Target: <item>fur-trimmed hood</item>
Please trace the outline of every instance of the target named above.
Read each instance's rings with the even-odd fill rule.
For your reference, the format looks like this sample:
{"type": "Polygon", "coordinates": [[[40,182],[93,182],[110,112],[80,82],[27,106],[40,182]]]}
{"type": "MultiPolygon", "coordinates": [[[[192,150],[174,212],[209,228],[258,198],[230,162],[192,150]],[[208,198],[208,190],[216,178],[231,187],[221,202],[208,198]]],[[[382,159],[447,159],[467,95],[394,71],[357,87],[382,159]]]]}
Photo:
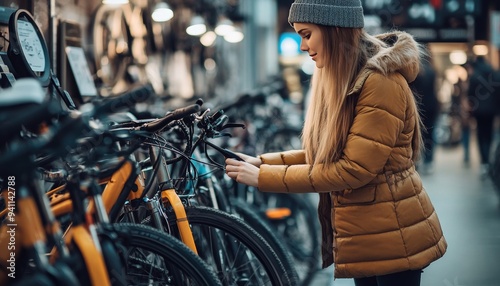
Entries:
{"type": "Polygon", "coordinates": [[[376,54],[369,58],[364,68],[356,80],[354,85],[348,94],[359,92],[369,74],[375,71],[385,75],[392,73],[400,73],[406,80],[409,83],[413,82],[417,76],[419,72],[422,53],[418,43],[414,40],[413,36],[408,33],[401,31],[397,31],[393,32],[389,32],[377,35],[375,37],[385,43],[386,47],[381,48],[376,54]]]}
{"type": "Polygon", "coordinates": [[[414,40],[413,36],[405,32],[399,31],[395,32],[390,32],[378,35],[375,37],[386,43],[387,47],[382,49],[367,61],[366,67],[372,69],[378,70],[383,74],[398,72],[402,74],[409,83],[415,80],[419,72],[421,53],[418,43],[414,40]]]}

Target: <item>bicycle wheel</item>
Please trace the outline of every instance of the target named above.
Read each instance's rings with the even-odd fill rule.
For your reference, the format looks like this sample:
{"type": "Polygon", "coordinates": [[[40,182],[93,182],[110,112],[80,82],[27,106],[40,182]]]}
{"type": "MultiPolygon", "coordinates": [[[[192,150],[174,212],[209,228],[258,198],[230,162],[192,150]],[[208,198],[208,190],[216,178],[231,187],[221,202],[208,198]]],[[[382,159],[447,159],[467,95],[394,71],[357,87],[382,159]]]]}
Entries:
{"type": "MultiPolygon", "coordinates": [[[[186,212],[200,257],[214,268],[223,285],[294,285],[289,273],[293,270],[286,269],[266,240],[246,223],[236,216],[211,208],[196,206],[186,207],[186,212]]],[[[174,213],[167,212],[167,217],[173,233],[177,237],[177,230],[174,213]]]]}
{"type": "Polygon", "coordinates": [[[288,269],[288,273],[292,283],[295,285],[299,285],[299,276],[296,270],[296,268],[290,252],[287,245],[282,242],[286,240],[277,232],[272,230],[273,227],[269,224],[269,222],[261,217],[254,206],[245,202],[240,199],[234,198],[230,200],[231,202],[231,206],[236,214],[240,217],[259,233],[270,245],[276,253],[286,269],[288,269]]]}
{"type": "Polygon", "coordinates": [[[287,127],[273,131],[271,136],[262,139],[261,143],[262,147],[257,147],[262,149],[258,154],[273,152],[278,152],[284,150],[297,150],[301,148],[301,128],[287,127]]]}
{"type": "Polygon", "coordinates": [[[99,229],[99,235],[102,237],[110,237],[114,239],[119,253],[124,261],[123,265],[126,265],[126,273],[127,285],[222,285],[211,268],[194,253],[177,239],[149,226],[137,224],[125,223],[114,223],[116,224],[102,225],[99,229]]]}
{"type": "MultiPolygon", "coordinates": [[[[261,217],[256,208],[252,205],[239,198],[231,196],[228,192],[225,192],[221,184],[217,178],[212,177],[211,180],[212,185],[218,205],[219,210],[233,214],[242,219],[269,243],[269,244],[287,270],[291,285],[300,285],[299,278],[294,262],[287,246],[283,243],[284,239],[276,232],[272,228],[267,221],[261,217]]],[[[197,206],[214,207],[212,201],[208,187],[198,187],[196,192],[197,194],[195,197],[197,206]]]]}
{"type": "Polygon", "coordinates": [[[311,199],[305,194],[297,194],[259,193],[264,196],[256,207],[260,209],[259,213],[263,219],[267,220],[274,230],[284,238],[283,242],[291,252],[295,264],[301,281],[303,285],[307,285],[317,271],[320,270],[320,239],[319,235],[320,231],[319,221],[317,215],[317,211],[311,199]],[[290,209],[290,215],[280,218],[271,218],[265,213],[269,210],[274,209],[284,209],[290,209]]]}

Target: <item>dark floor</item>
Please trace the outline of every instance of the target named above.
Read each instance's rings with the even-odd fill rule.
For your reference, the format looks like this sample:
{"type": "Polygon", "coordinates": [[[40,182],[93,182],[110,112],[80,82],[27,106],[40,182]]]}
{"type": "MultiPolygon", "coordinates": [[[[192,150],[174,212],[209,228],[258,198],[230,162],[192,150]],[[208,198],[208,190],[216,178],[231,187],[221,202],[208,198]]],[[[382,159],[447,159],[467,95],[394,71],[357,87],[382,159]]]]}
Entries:
{"type": "MultiPolygon", "coordinates": [[[[430,265],[424,272],[422,278],[421,286],[500,286],[500,192],[496,191],[489,179],[481,179],[479,172],[479,161],[474,144],[471,144],[471,164],[465,167],[462,161],[463,152],[460,146],[450,148],[438,147],[435,160],[435,168],[433,174],[422,176],[424,183],[439,216],[448,245],[448,250],[444,257],[430,265]]],[[[310,285],[354,286],[353,279],[333,279],[333,271],[331,267],[320,272],[310,285]]]]}

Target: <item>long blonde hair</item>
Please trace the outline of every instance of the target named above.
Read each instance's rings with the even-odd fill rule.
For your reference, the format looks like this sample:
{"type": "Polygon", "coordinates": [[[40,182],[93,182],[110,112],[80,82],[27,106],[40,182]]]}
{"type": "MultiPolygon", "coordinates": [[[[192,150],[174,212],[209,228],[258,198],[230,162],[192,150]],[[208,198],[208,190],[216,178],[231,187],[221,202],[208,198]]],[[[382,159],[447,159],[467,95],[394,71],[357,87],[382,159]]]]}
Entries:
{"type": "MultiPolygon", "coordinates": [[[[326,55],[324,68],[316,69],[312,78],[311,87],[311,98],[306,115],[302,136],[302,142],[307,161],[311,164],[322,164],[325,168],[334,162],[338,161],[342,155],[353,120],[357,101],[357,94],[347,96],[349,89],[353,87],[355,79],[370,57],[377,53],[382,48],[387,46],[384,42],[366,33],[363,29],[341,28],[318,25],[322,33],[324,47],[324,51],[332,51],[326,55]]],[[[419,123],[416,128],[413,141],[414,157],[418,156],[421,140],[419,123]]]]}

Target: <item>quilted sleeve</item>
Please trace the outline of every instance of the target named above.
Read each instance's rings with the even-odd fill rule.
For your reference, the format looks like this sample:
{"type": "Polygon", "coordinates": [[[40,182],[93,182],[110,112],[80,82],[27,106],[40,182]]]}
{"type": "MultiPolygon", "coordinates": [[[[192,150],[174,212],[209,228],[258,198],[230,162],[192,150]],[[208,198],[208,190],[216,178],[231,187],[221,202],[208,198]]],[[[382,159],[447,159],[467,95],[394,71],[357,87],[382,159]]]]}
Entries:
{"type": "Polygon", "coordinates": [[[370,182],[377,174],[381,173],[399,136],[403,129],[407,102],[407,95],[408,89],[404,89],[401,85],[407,82],[400,76],[386,77],[374,72],[366,80],[360,94],[353,123],[351,127],[343,154],[340,160],[326,168],[321,165],[314,166],[306,164],[287,165],[273,160],[274,165],[263,164],[260,168],[259,181],[259,190],[266,192],[288,192],[293,193],[341,191],[347,189],[356,189],[370,182]]]}
{"type": "Polygon", "coordinates": [[[290,151],[279,152],[269,153],[263,154],[259,156],[263,164],[276,165],[286,165],[305,164],[305,152],[302,150],[292,150],[290,151]]]}

